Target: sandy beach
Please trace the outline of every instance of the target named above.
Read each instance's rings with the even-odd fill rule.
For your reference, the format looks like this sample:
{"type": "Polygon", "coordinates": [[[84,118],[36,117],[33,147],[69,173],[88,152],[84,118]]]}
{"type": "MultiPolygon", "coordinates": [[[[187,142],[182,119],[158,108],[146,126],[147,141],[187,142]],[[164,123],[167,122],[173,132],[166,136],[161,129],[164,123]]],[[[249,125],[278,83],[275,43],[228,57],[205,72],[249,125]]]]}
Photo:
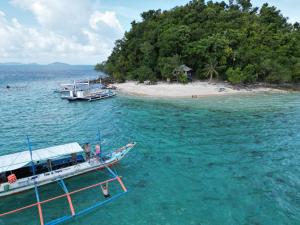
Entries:
{"type": "Polygon", "coordinates": [[[217,83],[200,82],[200,81],[186,84],[182,84],[174,83],[172,84],[160,82],[155,85],[151,85],[139,84],[133,81],[128,81],[130,82],[114,84],[120,92],[132,95],[155,97],[172,97],[179,98],[177,97],[188,98],[195,98],[209,96],[217,96],[231,94],[257,93],[268,92],[285,92],[277,89],[263,87],[249,88],[234,88],[231,84],[219,82],[217,83]]]}

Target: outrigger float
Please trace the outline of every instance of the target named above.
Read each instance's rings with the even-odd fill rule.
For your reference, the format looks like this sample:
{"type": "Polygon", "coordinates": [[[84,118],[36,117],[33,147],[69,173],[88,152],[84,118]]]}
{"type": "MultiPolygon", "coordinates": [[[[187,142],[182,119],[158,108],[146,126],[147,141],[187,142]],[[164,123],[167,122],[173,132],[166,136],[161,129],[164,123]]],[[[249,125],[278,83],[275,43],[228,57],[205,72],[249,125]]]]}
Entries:
{"type": "Polygon", "coordinates": [[[121,160],[137,143],[130,143],[116,150],[104,155],[97,155],[92,156],[76,142],[37,150],[32,150],[29,138],[28,140],[29,150],[8,155],[0,156],[0,197],[6,196],[22,192],[27,190],[34,189],[36,197],[36,202],[32,204],[6,212],[0,212],[0,218],[31,208],[37,207],[39,215],[40,225],[52,225],[59,224],[74,217],[85,213],[92,210],[97,207],[114,200],[126,193],[127,189],[122,181],[121,177],[110,167],[121,160]],[[64,179],[76,176],[93,171],[102,169],[106,170],[111,178],[92,185],[81,188],[73,191],[69,191],[64,181],[64,179]],[[87,208],[77,212],[73,204],[71,196],[76,193],[100,186],[104,196],[109,197],[87,208]],[[70,209],[70,215],[55,219],[49,222],[45,222],[42,208],[43,204],[62,198],[66,198],[70,209]],[[44,185],[54,182],[58,182],[65,193],[61,195],[45,200],[40,199],[38,187],[44,185]],[[122,191],[112,196],[108,195],[108,183],[114,181],[118,182],[122,191]]]}

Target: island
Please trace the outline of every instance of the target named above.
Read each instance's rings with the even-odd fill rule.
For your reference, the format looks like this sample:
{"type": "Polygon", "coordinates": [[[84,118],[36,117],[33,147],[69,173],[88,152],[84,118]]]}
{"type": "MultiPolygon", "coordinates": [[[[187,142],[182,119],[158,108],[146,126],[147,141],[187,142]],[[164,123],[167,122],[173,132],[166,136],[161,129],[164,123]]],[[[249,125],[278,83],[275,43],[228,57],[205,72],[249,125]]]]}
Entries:
{"type": "MultiPolygon", "coordinates": [[[[155,84],[159,82],[173,83],[173,88],[180,83],[185,84],[194,81],[207,81],[197,87],[210,86],[215,87],[214,83],[228,82],[232,85],[247,86],[259,83],[259,90],[270,90],[270,88],[261,88],[261,83],[265,86],[297,85],[300,80],[300,26],[298,22],[291,24],[276,7],[270,6],[266,3],[259,7],[254,7],[250,0],[229,1],[229,3],[198,0],[194,0],[183,6],[178,6],[168,11],[156,10],[141,13],[142,21],[138,22],[134,21],[131,24],[131,29],[125,33],[123,38],[116,41],[114,49],[106,61],[96,65],[95,69],[106,73],[111,81],[120,83],[128,81],[136,81],[140,83],[155,84]]],[[[121,89],[130,92],[133,82],[126,85],[122,84],[118,85],[121,89]]],[[[227,93],[222,88],[226,90],[227,84],[225,83],[216,89],[215,93],[227,93]]],[[[234,88],[227,88],[227,92],[235,93],[234,88]]],[[[195,88],[196,84],[189,84],[189,88],[195,88]]],[[[180,92],[186,88],[181,88],[180,92]]]]}

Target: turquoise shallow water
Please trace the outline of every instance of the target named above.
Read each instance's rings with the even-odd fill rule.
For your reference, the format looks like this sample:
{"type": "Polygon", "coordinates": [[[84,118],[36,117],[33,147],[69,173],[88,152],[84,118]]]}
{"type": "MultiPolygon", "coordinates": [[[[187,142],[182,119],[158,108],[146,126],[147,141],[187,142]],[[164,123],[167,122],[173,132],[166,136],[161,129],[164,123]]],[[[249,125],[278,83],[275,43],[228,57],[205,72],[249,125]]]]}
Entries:
{"type": "MultiPolygon", "coordinates": [[[[218,97],[184,100],[152,99],[122,96],[111,99],[89,103],[64,101],[51,91],[61,82],[81,77],[81,74],[95,75],[91,68],[85,68],[81,70],[57,71],[46,71],[22,70],[13,72],[0,69],[1,96],[0,101],[0,154],[26,149],[26,134],[30,135],[34,148],[45,147],[75,141],[82,143],[96,138],[98,126],[101,130],[104,150],[121,146],[134,139],[138,143],[136,147],[116,168],[131,192],[118,200],[65,224],[108,224],[112,225],[129,224],[203,224],[211,225],[228,224],[300,224],[300,133],[300,93],[282,94],[267,94],[218,97]],[[9,91],[2,87],[8,82],[13,87],[9,91]]],[[[0,218],[0,224],[38,224],[37,210],[33,208],[15,217],[0,218]]],[[[24,194],[0,200],[0,212],[6,211],[14,206],[19,206],[35,201],[32,191],[24,194]]],[[[98,182],[104,175],[93,173],[68,180],[67,184],[72,190],[81,186],[98,182]]],[[[45,206],[46,220],[69,213],[65,200],[59,201],[45,206]]],[[[76,211],[101,197],[96,189],[74,197],[76,211]]],[[[61,193],[56,184],[41,188],[41,199],[61,193]]]]}

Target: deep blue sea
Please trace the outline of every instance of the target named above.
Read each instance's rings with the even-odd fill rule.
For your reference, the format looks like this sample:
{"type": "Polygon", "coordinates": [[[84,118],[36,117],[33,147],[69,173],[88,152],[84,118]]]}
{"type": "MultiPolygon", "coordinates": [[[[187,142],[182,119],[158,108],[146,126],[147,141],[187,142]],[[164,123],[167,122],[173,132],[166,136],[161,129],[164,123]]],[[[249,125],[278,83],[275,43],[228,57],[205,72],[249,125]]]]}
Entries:
{"type": "MultiPolygon", "coordinates": [[[[27,149],[26,135],[29,135],[34,149],[76,141],[80,143],[95,140],[97,136],[97,130],[101,129],[102,145],[105,151],[119,147],[133,140],[137,142],[137,147],[114,168],[122,177],[130,192],[115,201],[64,224],[115,225],[151,224],[180,225],[190,224],[195,225],[267,225],[300,224],[300,93],[238,95],[192,99],[156,99],[119,95],[115,98],[92,102],[69,102],[62,99],[52,91],[61,83],[98,76],[91,66],[68,67],[67,69],[31,66],[1,66],[0,71],[0,155],[27,149]],[[6,85],[10,85],[11,89],[5,89],[6,85]]],[[[0,225],[13,224],[39,224],[37,209],[33,208],[16,215],[0,218],[0,225]]],[[[34,192],[27,192],[20,195],[0,199],[0,213],[16,207],[35,202],[34,192]]],[[[66,199],[43,205],[46,222],[57,217],[70,214],[66,199]]],[[[74,206],[77,211],[103,198],[99,189],[78,193],[74,198],[74,206]]],[[[70,190],[101,181],[105,175],[101,171],[70,179],[66,183],[70,190]]],[[[41,200],[63,193],[57,183],[40,188],[41,200]]],[[[112,187],[111,191],[116,191],[118,187],[112,187]]]]}

